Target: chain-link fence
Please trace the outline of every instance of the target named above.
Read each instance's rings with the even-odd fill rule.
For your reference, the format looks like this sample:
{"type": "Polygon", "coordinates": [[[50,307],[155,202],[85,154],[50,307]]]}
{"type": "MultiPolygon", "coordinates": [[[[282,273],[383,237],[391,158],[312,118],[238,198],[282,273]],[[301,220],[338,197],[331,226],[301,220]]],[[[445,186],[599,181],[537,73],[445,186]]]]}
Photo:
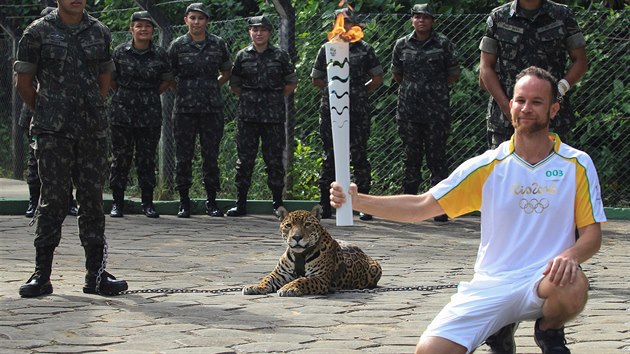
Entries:
{"type": "MultiPolygon", "coordinates": [[[[627,146],[630,141],[630,80],[628,76],[630,64],[630,19],[626,11],[617,13],[601,12],[578,13],[577,17],[586,36],[590,67],[584,78],[570,92],[576,114],[579,118],[571,144],[589,153],[597,166],[606,207],[626,207],[630,205],[630,150],[627,146]]],[[[294,142],[292,163],[288,171],[287,199],[318,199],[317,181],[321,164],[321,143],[319,139],[319,91],[310,82],[310,72],[318,49],[324,42],[332,20],[330,16],[320,15],[309,17],[298,14],[295,33],[296,61],[299,85],[294,97],[294,142]]],[[[365,40],[373,46],[386,72],[384,85],[371,95],[372,131],[369,143],[369,156],[372,166],[373,181],[372,194],[396,193],[401,191],[402,177],[402,149],[396,126],[397,87],[389,71],[392,47],[396,39],[410,33],[412,29],[409,15],[368,14],[358,18],[365,23],[365,40]]],[[[447,155],[452,169],[466,159],[486,150],[486,128],[485,115],[489,95],[478,87],[479,42],[484,30],[486,14],[468,14],[464,15],[438,15],[435,22],[436,30],[450,38],[458,49],[462,72],[461,78],[451,89],[452,130],[449,141],[447,155]]],[[[234,178],[236,158],[235,127],[234,118],[237,100],[224,86],[226,126],[220,154],[222,187],[221,198],[235,198],[234,178]]],[[[209,31],[225,38],[232,53],[247,45],[249,40],[244,19],[210,23],[209,31]]],[[[166,117],[160,152],[160,176],[163,198],[170,198],[173,192],[168,183],[174,172],[173,146],[166,117]]],[[[249,199],[270,199],[262,158],[257,160],[249,199]]],[[[5,132],[12,119],[4,109],[9,105],[6,93],[10,78],[3,72],[0,101],[0,132],[5,132]]],[[[7,157],[11,142],[4,133],[0,135],[0,169],[5,175],[11,164],[7,157]]],[[[186,27],[174,26],[161,35],[171,39],[186,32],[186,27]]],[[[128,32],[113,32],[114,46],[129,39],[128,32]]],[[[196,178],[191,194],[200,197],[204,196],[200,178],[196,178]]],[[[170,112],[173,100],[172,93],[166,93],[163,98],[165,112],[170,112]]],[[[421,190],[428,188],[428,171],[425,167],[422,172],[425,182],[421,190]]],[[[11,63],[10,59],[2,58],[2,66],[11,63]]],[[[196,156],[195,165],[200,166],[200,158],[196,156]]],[[[6,42],[0,41],[0,47],[5,48],[6,42]]],[[[271,17],[278,24],[278,17],[271,17]]]]}

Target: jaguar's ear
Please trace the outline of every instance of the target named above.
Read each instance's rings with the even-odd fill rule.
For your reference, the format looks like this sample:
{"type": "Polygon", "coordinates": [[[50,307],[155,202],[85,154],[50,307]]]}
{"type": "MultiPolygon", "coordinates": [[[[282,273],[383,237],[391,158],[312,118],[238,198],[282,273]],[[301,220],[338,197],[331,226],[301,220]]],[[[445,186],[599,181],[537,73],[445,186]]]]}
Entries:
{"type": "Polygon", "coordinates": [[[321,205],[317,204],[312,208],[311,213],[311,214],[317,218],[319,220],[321,220],[322,210],[322,209],[321,205]]]}
{"type": "Polygon", "coordinates": [[[279,220],[281,222],[287,217],[288,213],[288,212],[284,206],[279,206],[276,212],[279,220]]]}

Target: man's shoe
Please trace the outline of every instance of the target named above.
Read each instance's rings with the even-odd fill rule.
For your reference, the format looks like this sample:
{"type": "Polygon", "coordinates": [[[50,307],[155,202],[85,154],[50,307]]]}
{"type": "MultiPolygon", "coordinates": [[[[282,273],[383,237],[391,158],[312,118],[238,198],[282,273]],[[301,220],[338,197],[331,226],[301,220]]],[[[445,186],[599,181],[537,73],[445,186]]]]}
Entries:
{"type": "Polygon", "coordinates": [[[223,217],[224,215],[220,208],[218,206],[215,201],[206,200],[206,211],[207,215],[214,217],[223,217]]]}
{"type": "Polygon", "coordinates": [[[180,202],[180,206],[177,215],[178,218],[190,218],[191,213],[190,210],[190,199],[182,199],[180,202]]]}
{"type": "Polygon", "coordinates": [[[280,214],[278,213],[278,209],[283,206],[283,202],[282,199],[275,199],[272,203],[273,215],[279,219],[280,218],[280,214]]]}
{"type": "Polygon", "coordinates": [[[23,297],[36,297],[53,293],[53,288],[50,281],[50,277],[52,269],[52,265],[54,256],[54,246],[48,246],[46,247],[36,247],[35,268],[34,272],[24,285],[19,288],[19,294],[23,297]]]}
{"type": "Polygon", "coordinates": [[[123,205],[114,202],[112,205],[112,208],[110,212],[110,217],[123,217],[123,205]]]}
{"type": "Polygon", "coordinates": [[[110,296],[117,295],[122,292],[128,289],[128,285],[126,281],[122,280],[117,280],[114,276],[107,272],[103,271],[100,277],[100,282],[97,289],[97,274],[90,272],[87,273],[85,277],[85,283],[83,289],[84,293],[94,294],[98,294],[110,296]]]}
{"type": "Polygon", "coordinates": [[[190,210],[189,208],[184,208],[180,206],[179,210],[177,214],[177,217],[180,218],[190,218],[191,215],[190,210]]]}
{"type": "Polygon", "coordinates": [[[449,220],[448,216],[445,214],[444,214],[434,217],[434,221],[439,222],[448,222],[449,220]]]}
{"type": "Polygon", "coordinates": [[[29,200],[29,205],[28,203],[27,209],[25,213],[25,217],[29,218],[33,218],[35,214],[37,207],[38,203],[37,200],[33,201],[34,200],[29,200]]]}
{"type": "Polygon", "coordinates": [[[373,219],[372,215],[366,213],[360,212],[359,216],[360,220],[367,221],[373,220],[373,219]]]}
{"type": "Polygon", "coordinates": [[[228,210],[226,213],[227,216],[234,217],[243,216],[247,214],[246,207],[237,205],[228,210]]]}
{"type": "Polygon", "coordinates": [[[144,215],[148,217],[149,218],[159,218],[159,214],[155,209],[153,203],[150,203],[146,205],[142,204],[142,208],[144,215]]]}
{"type": "Polygon", "coordinates": [[[564,333],[564,326],[558,329],[548,329],[543,331],[539,327],[540,318],[535,322],[535,329],[534,338],[535,342],[542,350],[542,354],[570,354],[570,350],[566,346],[566,341],[564,333]]]}
{"type": "Polygon", "coordinates": [[[79,210],[77,206],[75,205],[71,205],[69,208],[68,215],[75,216],[77,216],[79,212],[79,210]]]}
{"type": "Polygon", "coordinates": [[[515,333],[519,323],[517,322],[505,326],[495,333],[486,339],[486,343],[490,348],[489,353],[496,354],[516,354],[516,346],[514,338],[514,333],[515,333]]]}
{"type": "Polygon", "coordinates": [[[19,288],[19,295],[27,298],[36,297],[53,293],[53,288],[49,278],[44,276],[38,272],[34,272],[28,281],[19,288]]]}

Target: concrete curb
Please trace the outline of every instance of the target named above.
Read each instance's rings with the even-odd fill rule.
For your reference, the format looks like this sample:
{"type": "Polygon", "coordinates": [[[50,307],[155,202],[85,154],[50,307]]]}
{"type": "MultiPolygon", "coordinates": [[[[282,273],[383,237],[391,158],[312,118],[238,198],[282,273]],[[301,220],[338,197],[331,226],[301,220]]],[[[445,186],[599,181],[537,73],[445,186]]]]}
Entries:
{"type": "MultiPolygon", "coordinates": [[[[0,215],[22,215],[26,209],[28,201],[24,199],[0,199],[0,215]]],[[[249,214],[271,214],[273,211],[272,202],[268,200],[252,200],[247,202],[247,210],[249,214]]],[[[163,215],[176,215],[179,207],[179,201],[155,201],[154,204],[158,212],[163,215]]],[[[625,220],[630,221],[630,208],[620,208],[604,207],[606,215],[609,220],[625,220]]],[[[311,200],[307,201],[299,200],[284,200],[285,207],[289,210],[303,209],[309,210],[319,202],[311,200]]],[[[125,214],[141,214],[141,203],[139,199],[135,198],[125,199],[125,214]]],[[[205,199],[192,199],[191,206],[193,215],[205,215],[205,199]]],[[[235,200],[223,199],[224,200],[216,200],[220,208],[225,211],[235,205],[235,200]]],[[[107,198],[104,201],[104,209],[107,214],[111,208],[112,200],[107,198]]],[[[471,215],[479,215],[479,213],[471,213],[471,215]]]]}
{"type": "MultiPolygon", "coordinates": [[[[0,215],[23,215],[28,205],[28,201],[24,199],[2,199],[0,202],[0,215]]],[[[247,210],[249,214],[272,214],[273,210],[271,201],[267,200],[252,200],[247,202],[247,210]]],[[[176,215],[179,208],[179,201],[155,201],[154,204],[157,211],[162,215],[176,215]]],[[[284,205],[289,210],[303,209],[310,210],[318,201],[284,200],[284,205]]],[[[141,214],[141,200],[132,198],[125,200],[124,210],[125,214],[141,214]]],[[[205,199],[193,199],[191,202],[192,215],[204,215],[206,211],[205,206],[205,199]]],[[[225,211],[235,205],[235,200],[217,200],[218,207],[225,211]]],[[[104,199],[104,210],[107,214],[111,209],[112,199],[104,199]]]]}

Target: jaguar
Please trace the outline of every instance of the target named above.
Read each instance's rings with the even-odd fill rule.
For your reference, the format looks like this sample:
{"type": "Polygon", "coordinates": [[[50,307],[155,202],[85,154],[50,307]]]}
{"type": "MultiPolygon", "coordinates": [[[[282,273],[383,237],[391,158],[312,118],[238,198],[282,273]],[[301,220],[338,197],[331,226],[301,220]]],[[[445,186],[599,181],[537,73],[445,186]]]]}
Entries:
{"type": "Polygon", "coordinates": [[[291,297],[307,295],[318,295],[330,293],[341,289],[345,290],[375,288],[382,274],[382,269],[379,263],[366,254],[358,247],[343,241],[333,239],[325,227],[320,223],[322,210],[320,205],[315,205],[311,211],[299,210],[289,212],[283,207],[277,208],[277,214],[280,221],[280,233],[287,246],[286,250],[279,260],[274,270],[263,278],[258,284],[244,287],[242,291],[243,295],[259,295],[277,292],[279,296],[287,296],[291,297]]]}

